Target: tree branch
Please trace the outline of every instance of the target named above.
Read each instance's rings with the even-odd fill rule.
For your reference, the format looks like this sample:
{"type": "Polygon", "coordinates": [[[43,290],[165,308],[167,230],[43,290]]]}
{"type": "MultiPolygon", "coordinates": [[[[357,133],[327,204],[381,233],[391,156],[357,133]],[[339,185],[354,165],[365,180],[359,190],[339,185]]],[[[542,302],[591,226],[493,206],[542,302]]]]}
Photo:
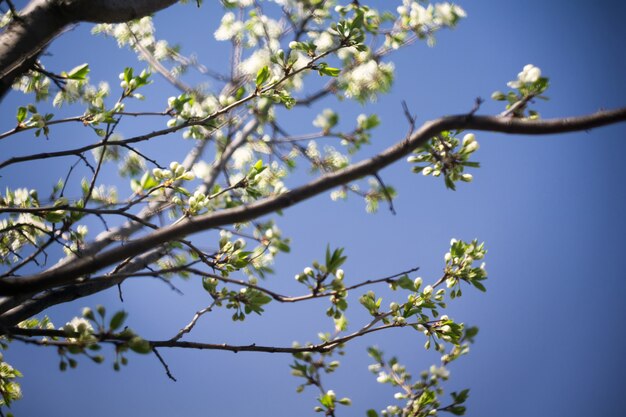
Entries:
{"type": "Polygon", "coordinates": [[[42,290],[71,283],[80,277],[149,250],[160,244],[202,231],[221,226],[248,221],[273,212],[284,209],[338,186],[374,173],[404,157],[412,151],[443,131],[467,129],[515,134],[541,135],[585,130],[619,122],[626,121],[626,107],[615,110],[601,111],[590,115],[537,121],[523,120],[490,116],[457,115],[444,117],[425,123],[406,140],[402,141],[371,158],[341,170],[323,175],[307,184],[282,194],[266,198],[247,205],[189,218],[107,251],[76,260],[64,266],[22,278],[6,278],[0,282],[0,295],[10,295],[42,290]]]}

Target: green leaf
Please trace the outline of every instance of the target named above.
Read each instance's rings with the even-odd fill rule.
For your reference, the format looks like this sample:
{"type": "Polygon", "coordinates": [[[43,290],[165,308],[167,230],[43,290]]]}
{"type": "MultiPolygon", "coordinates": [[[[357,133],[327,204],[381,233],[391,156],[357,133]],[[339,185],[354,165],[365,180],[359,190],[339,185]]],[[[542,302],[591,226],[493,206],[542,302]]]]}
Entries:
{"type": "Polygon", "coordinates": [[[350,25],[351,29],[361,28],[363,26],[364,20],[364,12],[360,9],[356,11],[356,15],[350,25]]]}
{"type": "Polygon", "coordinates": [[[268,66],[265,66],[259,70],[257,74],[256,80],[256,84],[257,88],[261,86],[263,84],[268,80],[270,76],[270,72],[268,66]]]}
{"type": "Polygon", "coordinates": [[[454,415],[456,415],[460,416],[465,414],[466,408],[465,406],[454,406],[447,409],[445,410],[447,411],[454,415]]]}
{"type": "Polygon", "coordinates": [[[366,416],[369,417],[378,417],[378,416],[377,412],[373,409],[369,409],[368,411],[367,409],[366,416]]]}
{"type": "Polygon", "coordinates": [[[477,281],[472,281],[471,284],[479,290],[483,292],[486,292],[486,290],[485,286],[481,283],[477,281]]]}
{"type": "Polygon", "coordinates": [[[450,177],[446,175],[444,179],[446,187],[454,191],[456,190],[456,187],[454,183],[450,177]]]}
{"type": "Polygon", "coordinates": [[[86,76],[90,71],[89,67],[90,66],[86,63],[73,68],[68,74],[67,72],[66,78],[74,80],[84,80],[86,76]]]}
{"type": "Polygon", "coordinates": [[[109,324],[110,330],[115,330],[122,326],[127,316],[127,314],[125,311],[121,310],[114,314],[114,315],[111,319],[109,324]]]}
{"type": "Polygon", "coordinates": [[[406,275],[404,275],[396,281],[398,285],[399,286],[404,289],[412,291],[415,291],[415,286],[414,281],[413,281],[406,275]]]}
{"type": "Polygon", "coordinates": [[[128,84],[130,82],[133,76],[133,68],[131,67],[126,67],[123,74],[124,82],[125,80],[128,84]]]}
{"type": "Polygon", "coordinates": [[[324,66],[318,68],[318,71],[320,75],[325,75],[333,77],[337,77],[340,73],[342,69],[324,66]]]}
{"type": "Polygon", "coordinates": [[[18,124],[23,122],[25,120],[27,113],[27,109],[24,107],[19,107],[17,113],[17,120],[18,124]]]}

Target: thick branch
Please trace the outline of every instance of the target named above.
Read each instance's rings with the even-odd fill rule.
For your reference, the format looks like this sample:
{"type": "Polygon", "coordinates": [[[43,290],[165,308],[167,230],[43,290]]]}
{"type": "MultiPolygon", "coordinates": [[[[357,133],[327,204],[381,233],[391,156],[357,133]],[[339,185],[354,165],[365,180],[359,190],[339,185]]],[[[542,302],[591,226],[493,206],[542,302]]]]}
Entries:
{"type": "Polygon", "coordinates": [[[402,141],[373,157],[339,171],[323,175],[307,184],[280,195],[269,197],[247,205],[190,218],[102,253],[76,260],[62,267],[23,278],[8,278],[0,281],[0,294],[7,295],[43,290],[71,283],[80,277],[149,250],[160,244],[211,228],[248,221],[273,212],[284,209],[335,187],[374,173],[404,157],[412,151],[443,131],[459,129],[467,129],[515,134],[525,134],[540,135],[585,130],[626,120],[626,107],[617,110],[603,111],[591,115],[538,121],[534,121],[487,116],[462,115],[450,116],[427,122],[407,139],[402,141]]]}
{"type": "Polygon", "coordinates": [[[36,61],[37,58],[54,38],[67,26],[81,21],[103,23],[119,23],[142,17],[150,14],[172,5],[178,0],[32,0],[19,14],[19,19],[14,19],[0,35],[0,99],[7,93],[16,78],[28,71],[36,61]]]}

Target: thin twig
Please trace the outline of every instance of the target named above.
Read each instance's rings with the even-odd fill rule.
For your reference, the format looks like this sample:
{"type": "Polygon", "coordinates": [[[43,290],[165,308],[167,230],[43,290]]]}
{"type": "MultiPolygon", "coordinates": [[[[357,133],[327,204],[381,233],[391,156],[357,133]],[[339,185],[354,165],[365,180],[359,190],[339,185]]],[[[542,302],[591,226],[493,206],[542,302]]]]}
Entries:
{"type": "Polygon", "coordinates": [[[174,377],[170,371],[169,367],[165,361],[156,348],[157,347],[152,347],[152,350],[164,368],[165,371],[168,378],[175,382],[177,382],[176,378],[174,377]]]}

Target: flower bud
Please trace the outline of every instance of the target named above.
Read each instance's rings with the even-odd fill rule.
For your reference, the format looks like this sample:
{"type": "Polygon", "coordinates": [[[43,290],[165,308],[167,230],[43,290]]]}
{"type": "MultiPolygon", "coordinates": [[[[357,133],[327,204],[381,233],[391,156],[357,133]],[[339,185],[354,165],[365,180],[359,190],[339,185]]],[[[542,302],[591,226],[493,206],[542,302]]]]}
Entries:
{"type": "Polygon", "coordinates": [[[419,289],[421,286],[423,282],[422,278],[421,277],[417,277],[414,281],[414,285],[416,289],[419,289]]]}
{"type": "Polygon", "coordinates": [[[183,180],[191,181],[195,179],[195,174],[191,171],[187,171],[182,177],[183,180]]]}
{"type": "Polygon", "coordinates": [[[500,91],[494,91],[491,96],[492,99],[495,100],[500,101],[505,100],[506,97],[504,93],[500,91]]]}
{"type": "Polygon", "coordinates": [[[342,269],[338,269],[335,274],[335,275],[338,280],[343,280],[344,276],[344,271],[342,269]]]}
{"type": "Polygon", "coordinates": [[[475,142],[475,136],[473,133],[469,133],[463,136],[463,146],[466,146],[470,144],[475,142]]]}

